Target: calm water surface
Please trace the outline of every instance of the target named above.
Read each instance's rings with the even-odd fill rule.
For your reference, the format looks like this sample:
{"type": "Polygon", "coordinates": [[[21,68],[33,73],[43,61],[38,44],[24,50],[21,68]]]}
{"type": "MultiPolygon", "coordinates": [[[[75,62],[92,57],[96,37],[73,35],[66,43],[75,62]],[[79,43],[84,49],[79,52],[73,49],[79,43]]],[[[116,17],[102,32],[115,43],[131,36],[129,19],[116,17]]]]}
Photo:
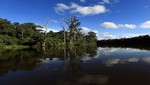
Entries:
{"type": "Polygon", "coordinates": [[[150,51],[148,50],[144,50],[128,48],[111,48],[107,47],[103,48],[99,47],[100,48],[78,49],[74,49],[67,51],[69,50],[63,49],[60,50],[56,49],[51,49],[47,52],[43,52],[35,50],[31,50],[11,51],[0,51],[0,85],[150,85],[150,51]]]}

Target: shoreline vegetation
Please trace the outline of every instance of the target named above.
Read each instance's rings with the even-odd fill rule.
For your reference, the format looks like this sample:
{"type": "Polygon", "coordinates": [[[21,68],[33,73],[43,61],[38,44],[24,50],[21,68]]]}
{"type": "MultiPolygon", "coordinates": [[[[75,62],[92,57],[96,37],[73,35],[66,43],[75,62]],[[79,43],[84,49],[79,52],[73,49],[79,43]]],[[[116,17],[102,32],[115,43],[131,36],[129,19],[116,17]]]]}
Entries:
{"type": "Polygon", "coordinates": [[[97,41],[97,46],[106,47],[115,47],[130,48],[137,48],[150,50],[150,36],[148,35],[144,35],[142,36],[134,37],[130,38],[126,38],[116,39],[102,40],[97,41]]]}
{"type": "Polygon", "coordinates": [[[46,21],[46,25],[40,26],[42,25],[37,25],[31,22],[27,23],[12,22],[5,19],[0,18],[0,48],[3,49],[12,49],[37,48],[42,48],[57,47],[66,47],[85,46],[92,45],[96,46],[97,36],[96,38],[96,33],[92,32],[92,31],[87,33],[87,34],[82,33],[82,28],[80,28],[80,24],[81,24],[77,18],[75,17],[70,17],[70,18],[63,21],[61,25],[62,28],[63,29],[58,32],[48,31],[49,21],[46,21]],[[46,27],[43,27],[44,26],[46,27]]]}
{"type": "Polygon", "coordinates": [[[28,49],[32,47],[21,45],[2,45],[1,43],[0,48],[0,50],[15,50],[24,49],[28,49]]]}
{"type": "Polygon", "coordinates": [[[72,68],[73,71],[77,71],[77,70],[79,67],[79,62],[85,62],[78,59],[81,59],[81,57],[85,57],[86,55],[86,54],[91,58],[96,56],[97,54],[97,47],[94,46],[90,47],[86,46],[85,48],[81,47],[65,48],[60,47],[60,48],[53,47],[49,48],[44,51],[45,50],[38,48],[40,49],[30,49],[8,50],[0,50],[0,70],[0,75],[3,76],[8,75],[6,74],[10,72],[10,70],[13,71],[22,70],[30,71],[34,70],[41,65],[42,61],[44,63],[45,61],[50,60],[56,59],[66,61],[69,57],[70,59],[70,64],[72,68]]]}
{"type": "Polygon", "coordinates": [[[63,29],[58,32],[55,32],[51,31],[47,32],[49,24],[49,21],[46,21],[46,23],[45,27],[40,26],[42,25],[37,25],[33,23],[30,22],[28,23],[11,22],[6,19],[4,19],[0,18],[0,50],[4,49],[8,50],[15,49],[26,49],[30,48],[43,49],[47,49],[52,47],[61,48],[71,48],[82,47],[84,48],[89,46],[113,47],[123,47],[128,48],[126,47],[137,48],[150,49],[149,47],[150,45],[150,37],[149,35],[145,35],[137,37],[129,38],[114,39],[102,40],[97,40],[96,33],[92,32],[92,31],[87,34],[82,33],[83,28],[80,28],[80,24],[81,24],[77,18],[75,17],[70,17],[70,18],[63,21],[61,25],[62,28],[63,29]]]}

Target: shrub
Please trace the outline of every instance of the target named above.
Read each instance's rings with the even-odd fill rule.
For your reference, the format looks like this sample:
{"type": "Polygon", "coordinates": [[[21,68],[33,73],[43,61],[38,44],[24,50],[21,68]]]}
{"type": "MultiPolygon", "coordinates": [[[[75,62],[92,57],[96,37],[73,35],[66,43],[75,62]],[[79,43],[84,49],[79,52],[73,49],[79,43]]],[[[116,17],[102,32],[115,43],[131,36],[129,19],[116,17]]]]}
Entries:
{"type": "Polygon", "coordinates": [[[0,35],[0,43],[2,43],[6,45],[17,45],[18,43],[18,39],[16,38],[10,37],[12,36],[4,35],[0,35]]]}

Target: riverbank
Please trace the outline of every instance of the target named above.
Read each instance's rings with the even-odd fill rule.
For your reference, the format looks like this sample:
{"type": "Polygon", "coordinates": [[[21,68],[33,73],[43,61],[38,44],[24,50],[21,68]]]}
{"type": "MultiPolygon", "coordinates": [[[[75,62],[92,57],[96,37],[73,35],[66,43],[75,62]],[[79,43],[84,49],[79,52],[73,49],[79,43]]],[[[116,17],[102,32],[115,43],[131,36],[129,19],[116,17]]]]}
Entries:
{"type": "Polygon", "coordinates": [[[13,50],[17,49],[15,50],[19,49],[23,49],[30,48],[30,46],[18,45],[4,45],[0,44],[0,50],[13,50]]]}

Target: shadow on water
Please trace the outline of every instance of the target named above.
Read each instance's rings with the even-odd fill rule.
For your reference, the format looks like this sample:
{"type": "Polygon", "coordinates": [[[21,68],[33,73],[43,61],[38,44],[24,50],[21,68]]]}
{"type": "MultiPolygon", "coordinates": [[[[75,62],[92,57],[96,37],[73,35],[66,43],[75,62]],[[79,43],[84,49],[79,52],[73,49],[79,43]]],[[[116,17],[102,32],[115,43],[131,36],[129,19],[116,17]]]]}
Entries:
{"type": "Polygon", "coordinates": [[[37,65],[37,63],[40,63],[38,59],[39,58],[42,56],[38,53],[35,52],[37,51],[33,49],[31,50],[27,49],[25,50],[9,50],[1,51],[0,54],[0,76],[4,76],[6,74],[10,71],[14,72],[18,70],[23,70],[28,71],[32,70],[31,71],[35,69],[37,65]]]}
{"type": "Polygon", "coordinates": [[[73,48],[53,48],[42,50],[44,49],[36,49],[14,50],[6,50],[0,51],[0,85],[54,85],[149,85],[150,83],[150,52],[149,50],[145,50],[141,48],[140,49],[126,48],[104,47],[80,47],[77,47],[73,48]]]}
{"type": "Polygon", "coordinates": [[[88,55],[95,56],[96,54],[96,50],[97,48],[95,47],[91,47],[93,48],[89,48],[85,50],[80,48],[72,48],[68,49],[64,48],[52,48],[44,50],[42,49],[32,49],[16,50],[4,50],[0,51],[0,76],[3,76],[7,74],[11,71],[14,72],[20,70],[27,71],[31,71],[35,69],[41,65],[39,64],[49,61],[53,60],[52,61],[56,59],[64,61],[68,59],[70,60],[70,65],[71,65],[73,70],[77,70],[76,69],[78,62],[78,58],[82,56],[85,56],[85,54],[90,54],[88,55]]]}

